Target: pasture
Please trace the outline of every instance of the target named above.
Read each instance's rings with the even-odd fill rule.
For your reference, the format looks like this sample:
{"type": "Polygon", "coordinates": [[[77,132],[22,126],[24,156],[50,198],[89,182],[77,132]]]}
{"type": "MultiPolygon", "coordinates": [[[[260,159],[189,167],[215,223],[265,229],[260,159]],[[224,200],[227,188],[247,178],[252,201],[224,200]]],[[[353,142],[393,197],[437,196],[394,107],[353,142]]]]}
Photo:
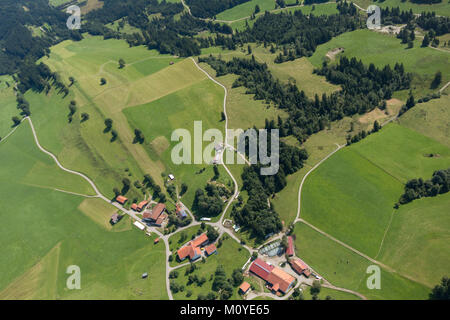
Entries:
{"type": "MultiPolygon", "coordinates": [[[[414,40],[414,47],[410,49],[398,39],[396,37],[368,30],[358,30],[345,33],[334,38],[330,41],[317,47],[316,51],[309,59],[312,64],[316,67],[320,67],[328,52],[336,48],[344,48],[344,52],[340,54],[337,58],[342,55],[349,57],[355,57],[362,60],[366,64],[374,63],[376,67],[384,67],[384,65],[389,64],[394,68],[395,63],[403,63],[406,71],[411,72],[414,76],[412,83],[412,88],[416,98],[435,91],[430,89],[430,85],[436,72],[440,70],[443,75],[442,83],[450,82],[450,57],[448,53],[436,50],[428,47],[424,48],[420,47],[421,43],[421,39],[414,40]]],[[[408,91],[395,93],[394,96],[402,100],[408,97],[408,91]]]]}
{"type": "MultiPolygon", "coordinates": [[[[153,237],[149,238],[135,228],[120,232],[110,232],[78,209],[85,198],[57,191],[53,188],[88,194],[90,186],[82,179],[58,169],[52,159],[38,150],[34,143],[29,125],[25,121],[11,137],[0,145],[0,156],[3,161],[0,171],[1,215],[0,237],[3,245],[0,251],[0,298],[5,299],[167,299],[164,278],[165,272],[164,263],[165,257],[164,246],[153,246],[153,237]],[[69,265],[78,265],[81,269],[81,290],[67,290],[66,285],[67,275],[66,270],[69,265]],[[144,272],[149,272],[151,280],[141,280],[140,275],[144,272]]],[[[116,227],[123,228],[120,223],[130,223],[124,218],[116,227]]]]}
{"type": "Polygon", "coordinates": [[[340,287],[356,291],[371,299],[427,299],[428,294],[431,289],[421,284],[408,279],[397,273],[391,273],[381,268],[381,289],[368,289],[366,283],[370,274],[366,273],[367,267],[373,264],[360,256],[337,243],[329,239],[302,223],[295,224],[295,234],[296,238],[295,242],[297,255],[308,264],[323,277],[334,285],[340,287]]]}
{"type": "Polygon", "coordinates": [[[408,179],[431,176],[434,170],[445,168],[450,164],[449,149],[432,140],[413,131],[395,124],[390,124],[379,132],[371,135],[360,142],[338,152],[325,162],[309,176],[304,185],[301,208],[301,217],[319,228],[372,257],[376,256],[393,211],[393,206],[398,200],[403,191],[403,185],[408,179]],[[428,158],[425,153],[440,153],[441,157],[428,158]]]}
{"type": "Polygon", "coordinates": [[[417,104],[401,116],[398,120],[399,124],[405,127],[407,127],[420,133],[423,135],[433,139],[450,148],[450,125],[448,119],[450,119],[450,111],[448,107],[450,104],[450,95],[442,95],[441,98],[431,100],[425,103],[417,104]]]}

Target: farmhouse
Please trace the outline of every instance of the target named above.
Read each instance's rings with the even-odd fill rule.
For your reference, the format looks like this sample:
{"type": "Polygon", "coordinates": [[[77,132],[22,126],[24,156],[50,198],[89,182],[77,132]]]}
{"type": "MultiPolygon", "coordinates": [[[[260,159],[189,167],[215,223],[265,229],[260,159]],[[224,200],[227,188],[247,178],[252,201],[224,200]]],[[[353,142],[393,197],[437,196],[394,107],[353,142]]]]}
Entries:
{"type": "Polygon", "coordinates": [[[158,221],[160,225],[167,217],[167,214],[163,214],[166,208],[165,204],[159,203],[158,204],[154,206],[152,210],[146,210],[143,214],[143,219],[144,221],[157,224],[158,221]]]}
{"type": "Polygon", "coordinates": [[[247,292],[248,294],[248,292],[251,287],[251,285],[249,283],[244,281],[240,286],[239,289],[241,292],[241,293],[245,295],[247,292]]]}
{"type": "Polygon", "coordinates": [[[150,201],[143,200],[145,201],[141,201],[137,206],[137,211],[140,212],[146,207],[149,202],[150,201]]]}
{"type": "Polygon", "coordinates": [[[293,270],[294,269],[299,275],[303,274],[307,277],[309,277],[311,273],[310,269],[309,268],[301,259],[297,258],[290,260],[290,262],[289,262],[293,270]]]}
{"type": "Polygon", "coordinates": [[[125,204],[128,199],[125,197],[120,195],[116,197],[116,201],[121,204],[123,204],[121,205],[125,204]]]}
{"type": "Polygon", "coordinates": [[[293,256],[294,254],[294,247],[293,240],[292,236],[288,236],[287,238],[288,244],[286,251],[286,254],[289,256],[293,256]]]}
{"type": "Polygon", "coordinates": [[[250,267],[250,271],[264,280],[268,283],[271,290],[275,293],[279,291],[285,293],[289,291],[292,287],[295,281],[295,278],[281,269],[267,263],[261,259],[257,258],[253,262],[250,267]]]}
{"type": "Polygon", "coordinates": [[[205,249],[206,255],[209,256],[215,253],[217,253],[217,249],[215,245],[213,244],[208,245],[205,249]]]}
{"type": "Polygon", "coordinates": [[[192,261],[197,259],[200,258],[201,254],[201,246],[202,246],[208,241],[208,237],[207,237],[205,232],[198,237],[191,241],[185,246],[179,249],[177,252],[178,257],[180,261],[182,261],[188,257],[192,261]]]}
{"type": "Polygon", "coordinates": [[[137,205],[138,204],[134,203],[131,205],[131,209],[135,211],[137,211],[137,205]]]}

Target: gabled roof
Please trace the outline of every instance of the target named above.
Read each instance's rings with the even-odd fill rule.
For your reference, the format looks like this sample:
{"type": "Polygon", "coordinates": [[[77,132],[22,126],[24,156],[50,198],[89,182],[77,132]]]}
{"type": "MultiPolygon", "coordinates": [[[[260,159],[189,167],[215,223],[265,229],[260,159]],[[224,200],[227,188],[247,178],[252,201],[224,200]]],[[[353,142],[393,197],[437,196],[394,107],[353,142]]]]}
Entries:
{"type": "Polygon", "coordinates": [[[194,257],[201,255],[201,251],[200,248],[192,246],[191,241],[189,244],[183,247],[177,251],[178,257],[182,260],[189,256],[189,257],[191,260],[195,258],[194,257]]]}
{"type": "Polygon", "coordinates": [[[244,293],[245,293],[250,289],[251,285],[247,282],[244,281],[240,286],[239,289],[244,293]]]}
{"type": "Polygon", "coordinates": [[[158,218],[162,213],[165,209],[166,208],[165,204],[161,203],[159,203],[153,207],[152,212],[150,219],[155,220],[159,219],[158,218]]]}
{"type": "Polygon", "coordinates": [[[267,281],[271,283],[272,284],[274,288],[272,289],[275,291],[280,290],[284,292],[286,292],[291,284],[295,281],[294,277],[283,270],[279,268],[274,268],[268,277],[267,281]],[[277,289],[275,289],[276,284],[277,285],[278,285],[277,289]]]}
{"type": "Polygon", "coordinates": [[[148,201],[144,200],[142,201],[137,205],[137,209],[140,211],[150,202],[148,201]]]}
{"type": "Polygon", "coordinates": [[[309,276],[310,272],[308,267],[301,259],[295,258],[297,259],[292,259],[290,262],[291,266],[296,272],[300,274],[304,273],[307,276],[309,276]]]}
{"type": "Polygon", "coordinates": [[[137,205],[138,204],[134,203],[131,205],[131,209],[135,211],[137,210],[137,205]]]}
{"type": "Polygon", "coordinates": [[[215,245],[213,244],[208,245],[205,249],[206,253],[209,255],[210,255],[216,251],[217,249],[215,245]]]}
{"type": "Polygon", "coordinates": [[[150,219],[152,215],[151,211],[147,210],[145,211],[144,211],[143,215],[143,219],[150,219]]]}
{"type": "Polygon", "coordinates": [[[256,258],[251,265],[249,270],[263,279],[267,281],[267,279],[274,267],[266,263],[266,262],[259,258],[256,258]]]}
{"type": "Polygon", "coordinates": [[[293,238],[290,236],[287,237],[288,242],[288,246],[286,252],[288,256],[293,256],[294,254],[294,249],[293,238]]]}
{"type": "Polygon", "coordinates": [[[200,246],[207,241],[208,241],[208,237],[207,237],[206,233],[204,233],[202,234],[193,240],[191,242],[194,247],[196,247],[200,246]]]}
{"type": "Polygon", "coordinates": [[[120,204],[124,204],[128,199],[125,197],[120,195],[116,197],[116,201],[120,203],[120,204]]]}

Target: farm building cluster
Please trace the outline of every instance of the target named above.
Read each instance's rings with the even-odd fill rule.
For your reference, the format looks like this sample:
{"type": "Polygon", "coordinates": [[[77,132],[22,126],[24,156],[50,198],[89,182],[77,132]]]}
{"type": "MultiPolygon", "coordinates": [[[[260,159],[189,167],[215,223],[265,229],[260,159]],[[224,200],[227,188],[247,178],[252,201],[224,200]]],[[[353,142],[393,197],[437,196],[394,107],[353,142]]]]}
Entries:
{"type": "Polygon", "coordinates": [[[202,254],[202,248],[204,251],[206,256],[209,256],[213,254],[217,253],[217,249],[214,243],[209,244],[209,240],[205,232],[196,238],[190,241],[184,246],[177,251],[178,260],[182,261],[189,257],[189,261],[194,261],[200,258],[202,254]]]}

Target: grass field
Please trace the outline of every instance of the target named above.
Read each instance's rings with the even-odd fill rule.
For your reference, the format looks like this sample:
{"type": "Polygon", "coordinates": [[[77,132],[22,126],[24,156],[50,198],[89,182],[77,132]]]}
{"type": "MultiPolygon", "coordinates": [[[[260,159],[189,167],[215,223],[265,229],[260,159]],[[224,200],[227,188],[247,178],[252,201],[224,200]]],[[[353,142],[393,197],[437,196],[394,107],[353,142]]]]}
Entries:
{"type": "MultiPolygon", "coordinates": [[[[205,276],[206,282],[200,287],[195,284],[187,285],[188,279],[188,275],[185,275],[186,266],[177,270],[179,275],[174,281],[179,284],[185,286],[185,291],[174,294],[174,298],[178,300],[183,299],[195,300],[200,293],[206,294],[212,291],[212,286],[213,280],[210,278],[214,273],[216,269],[219,265],[223,265],[228,278],[230,277],[234,269],[241,269],[249,257],[248,251],[241,247],[238,242],[229,237],[228,239],[224,240],[221,247],[217,249],[217,254],[212,255],[206,259],[205,263],[201,262],[194,263],[197,268],[191,275],[196,275],[200,278],[205,276]],[[185,296],[189,290],[193,294],[189,297],[185,296]]],[[[239,299],[238,288],[234,288],[234,293],[231,298],[232,300],[239,299]]]]}
{"type": "Polygon", "coordinates": [[[366,282],[369,276],[366,272],[368,266],[373,264],[342,246],[323,236],[307,226],[301,223],[297,223],[295,227],[295,232],[296,238],[295,242],[297,254],[302,259],[327,280],[336,286],[353,290],[358,292],[370,299],[426,299],[428,294],[431,289],[423,285],[405,278],[398,274],[388,272],[381,268],[381,289],[367,289],[366,282]]]}
{"type": "MultiPolygon", "coordinates": [[[[405,45],[400,44],[400,40],[395,37],[367,30],[359,30],[351,32],[345,33],[324,44],[318,46],[316,52],[309,59],[312,64],[316,67],[320,67],[328,51],[341,47],[345,50],[340,54],[349,57],[355,57],[362,60],[366,64],[373,63],[378,67],[382,67],[387,64],[394,66],[396,62],[403,63],[407,72],[413,73],[415,77],[412,82],[412,88],[415,95],[418,98],[434,91],[429,89],[432,80],[436,72],[440,70],[443,75],[442,83],[450,82],[450,56],[448,53],[439,51],[431,48],[420,48],[421,40],[417,39],[414,43],[414,48],[407,49],[405,45]]],[[[404,100],[408,93],[402,91],[393,95],[404,100]]]]}
{"type": "Polygon", "coordinates": [[[29,125],[25,121],[11,137],[0,144],[0,156],[3,164],[0,170],[1,216],[0,237],[3,245],[0,251],[0,298],[5,299],[167,299],[164,278],[164,246],[153,246],[153,237],[149,238],[135,228],[127,230],[127,226],[121,226],[122,223],[130,223],[129,219],[124,219],[116,226],[125,231],[119,232],[109,232],[90,217],[78,209],[86,198],[55,191],[53,187],[75,192],[89,192],[90,186],[81,178],[67,173],[57,168],[52,159],[40,152],[34,144],[29,125]],[[71,265],[78,265],[81,269],[81,290],[72,290],[66,289],[66,268],[71,265]],[[141,280],[140,275],[144,272],[149,272],[151,280],[141,280]]]}
{"type": "Polygon", "coordinates": [[[319,228],[372,257],[377,255],[384,233],[392,214],[394,205],[403,191],[403,184],[410,178],[431,176],[434,170],[447,168],[450,163],[450,150],[444,146],[411,130],[392,123],[378,133],[368,137],[361,142],[341,150],[326,161],[306,179],[303,191],[301,217],[319,228]],[[426,157],[424,153],[439,153],[442,157],[430,158],[426,157]]]}
{"type": "Polygon", "coordinates": [[[406,10],[409,11],[410,9],[415,13],[419,14],[424,11],[429,12],[435,11],[437,15],[450,16],[450,6],[446,0],[442,0],[440,3],[428,5],[429,4],[419,4],[413,3],[409,1],[393,0],[386,0],[382,2],[375,2],[368,0],[355,0],[354,2],[361,7],[365,9],[372,4],[376,5],[382,8],[389,7],[399,7],[402,11],[406,10]]]}
{"type": "Polygon", "coordinates": [[[398,119],[399,123],[403,126],[407,127],[435,140],[450,148],[450,125],[448,119],[450,119],[450,110],[448,107],[450,104],[450,95],[442,95],[440,99],[435,99],[426,103],[418,104],[413,108],[409,110],[398,119]]]}
{"type": "Polygon", "coordinates": [[[450,206],[450,194],[444,194],[436,197],[420,199],[406,205],[402,205],[399,210],[395,213],[378,258],[381,261],[401,272],[409,275],[421,282],[426,284],[431,287],[437,284],[443,276],[448,276],[448,267],[450,264],[450,218],[448,214],[448,209],[450,206]]]}

